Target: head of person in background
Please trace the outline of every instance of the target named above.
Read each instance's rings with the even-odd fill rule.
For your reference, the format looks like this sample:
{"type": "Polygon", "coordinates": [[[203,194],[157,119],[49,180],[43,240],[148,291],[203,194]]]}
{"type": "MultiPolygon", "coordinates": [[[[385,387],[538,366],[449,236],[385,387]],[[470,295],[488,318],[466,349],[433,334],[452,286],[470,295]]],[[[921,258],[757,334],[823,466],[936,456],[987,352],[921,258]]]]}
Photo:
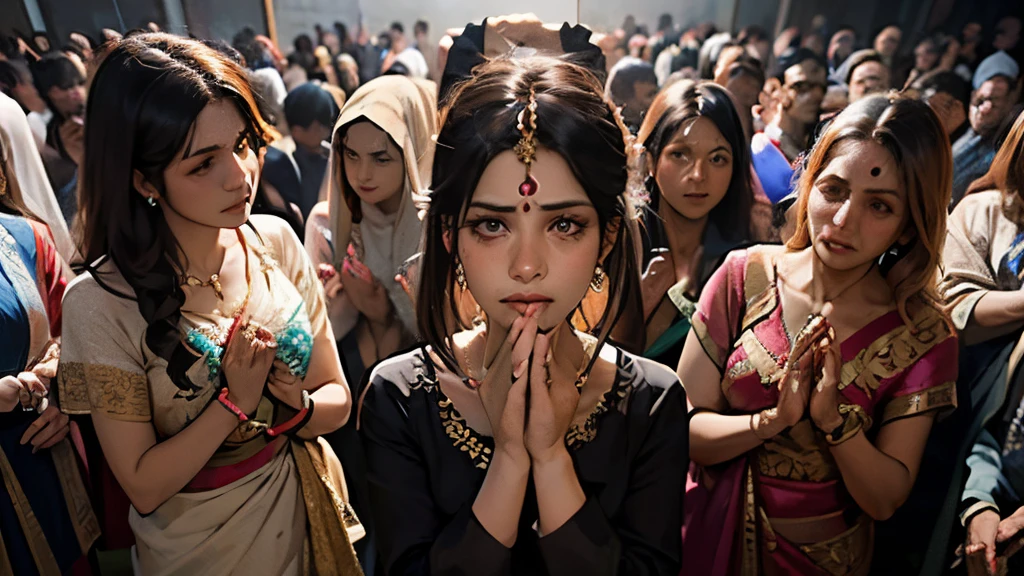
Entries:
{"type": "Polygon", "coordinates": [[[241,29],[232,39],[231,46],[241,54],[244,59],[244,65],[251,70],[255,70],[267,67],[273,67],[273,60],[271,56],[267,54],[262,44],[257,40],[255,30],[247,26],[241,29]]]}
{"type": "Polygon", "coordinates": [[[316,83],[308,82],[297,87],[288,94],[284,103],[284,114],[297,149],[301,149],[312,154],[322,155],[325,149],[324,143],[330,141],[330,135],[339,111],[334,99],[329,92],[316,83]]]}
{"type": "Polygon", "coordinates": [[[349,54],[341,54],[336,59],[339,76],[338,80],[340,88],[350,97],[358,88],[360,84],[359,71],[358,62],[349,54]]]}
{"type": "Polygon", "coordinates": [[[91,37],[81,32],[75,32],[69,33],[69,42],[75,46],[80,50],[84,60],[88,62],[92,60],[96,46],[91,37]]]}
{"type": "MultiPolygon", "coordinates": [[[[673,30],[674,27],[672,15],[668,13],[662,13],[658,19],[657,32],[662,34],[666,34],[673,30]]],[[[635,25],[635,18],[634,23],[635,25]]]]}
{"type": "Polygon", "coordinates": [[[979,22],[971,21],[964,25],[960,37],[959,57],[961,61],[973,67],[976,64],[983,39],[983,27],[979,22]]]}
{"type": "Polygon", "coordinates": [[[1020,66],[1014,59],[1004,52],[996,52],[981,62],[976,70],[973,80],[974,90],[970,99],[969,120],[974,132],[986,138],[992,138],[1006,119],[1010,111],[1020,98],[1021,89],[1020,66]]]}
{"type": "Polygon", "coordinates": [[[404,30],[404,25],[398,21],[391,22],[388,32],[391,40],[391,49],[396,52],[402,52],[408,45],[404,30]]]}
{"type": "Polygon", "coordinates": [[[848,87],[848,102],[853,103],[868,95],[887,92],[891,88],[889,67],[884,64],[882,56],[876,50],[867,49],[854,52],[849,58],[848,70],[845,82],[848,87]]]}
{"type": "Polygon", "coordinates": [[[630,37],[627,44],[629,57],[637,58],[642,60],[649,61],[650,52],[648,38],[641,34],[635,34],[630,37]]]}
{"type": "Polygon", "coordinates": [[[737,110],[727,92],[715,83],[683,80],[667,87],[656,98],[638,134],[638,140],[644,145],[647,174],[646,185],[650,198],[650,205],[667,222],[680,218],[690,221],[704,221],[714,225],[723,238],[739,241],[748,237],[752,202],[749,150],[737,110]],[[672,219],[664,216],[668,209],[672,211],[672,219]]]}
{"type": "Polygon", "coordinates": [[[940,35],[936,34],[925,37],[918,43],[914,50],[914,72],[919,75],[926,73],[934,69],[939,63],[945,48],[944,38],[940,35]]]}
{"type": "Polygon", "coordinates": [[[303,33],[295,37],[293,44],[294,51],[298,53],[305,53],[312,54],[314,50],[314,46],[311,37],[307,34],[303,33]]]}
{"type": "Polygon", "coordinates": [[[1019,46],[1022,24],[1021,19],[1016,16],[1007,16],[998,21],[996,26],[992,45],[995,50],[1000,50],[1010,52],[1019,46]]]}
{"type": "Polygon", "coordinates": [[[335,32],[331,30],[325,30],[321,37],[320,45],[324,47],[333,55],[340,53],[342,44],[341,45],[341,40],[335,32]]]}
{"type": "Polygon", "coordinates": [[[623,119],[630,131],[635,134],[643,120],[645,114],[658,92],[657,79],[652,65],[637,58],[626,57],[619,61],[611,71],[609,75],[606,87],[606,96],[621,108],[623,119]]]}
{"type": "Polygon", "coordinates": [[[23,59],[0,60],[0,91],[15,100],[27,114],[31,112],[42,113],[46,110],[47,106],[35,87],[29,66],[23,59]]]}
{"type": "Polygon", "coordinates": [[[48,53],[31,66],[32,74],[36,88],[48,107],[54,114],[55,119],[61,122],[66,119],[84,116],[86,99],[86,78],[81,69],[63,53],[48,53]]]}
{"type": "Polygon", "coordinates": [[[37,54],[41,56],[46,53],[50,52],[52,49],[52,44],[48,36],[45,32],[37,31],[32,34],[32,41],[33,47],[37,52],[37,54]]]}
{"type": "Polygon", "coordinates": [[[429,25],[427,21],[420,19],[415,22],[413,31],[414,33],[414,39],[416,47],[426,47],[430,44],[429,35],[429,25]]]}
{"type": "Polygon", "coordinates": [[[898,53],[902,39],[902,30],[897,26],[891,25],[882,29],[876,36],[873,44],[874,48],[882,57],[884,62],[891,68],[893,64],[893,60],[898,53]]]}
{"type": "Polygon", "coordinates": [[[87,64],[89,62],[84,53],[76,44],[70,43],[63,46],[59,51],[70,59],[80,71],[83,76],[87,77],[87,64]]]}
{"type": "Polygon", "coordinates": [[[781,57],[787,50],[799,48],[802,42],[802,34],[798,27],[793,26],[783,30],[776,38],[773,44],[773,54],[775,58],[781,57]]]}
{"type": "Polygon", "coordinates": [[[393,37],[391,31],[386,31],[379,33],[376,39],[376,44],[377,48],[381,51],[390,51],[394,48],[393,41],[393,37]]]}
{"type": "Polygon", "coordinates": [[[334,21],[333,26],[334,32],[338,38],[342,49],[348,46],[352,43],[352,39],[345,24],[340,21],[334,21]]]}
{"type": "MultiPolygon", "coordinates": [[[[782,115],[788,119],[788,123],[792,125],[789,129],[798,125],[812,126],[818,122],[822,103],[827,86],[827,69],[824,59],[810,50],[802,48],[788,50],[779,59],[779,79],[782,84],[782,115]]],[[[782,130],[786,131],[788,127],[784,126],[782,130]]]]}
{"type": "Polygon", "coordinates": [[[801,43],[801,47],[806,49],[823,58],[826,56],[826,47],[827,49],[825,37],[814,32],[814,34],[809,34],[804,36],[801,43]]]}
{"type": "Polygon", "coordinates": [[[702,79],[709,80],[713,79],[718,61],[724,49],[731,46],[737,45],[732,39],[730,34],[724,32],[715,35],[709,38],[700,45],[698,61],[698,70],[702,79]]]}
{"type": "Polygon", "coordinates": [[[737,37],[737,42],[745,47],[752,57],[757,58],[763,65],[767,64],[772,54],[772,44],[771,39],[766,30],[759,26],[746,26],[741,30],[737,37]]]}
{"type": "Polygon", "coordinates": [[[758,104],[758,98],[765,85],[765,75],[760,61],[749,55],[743,47],[736,46],[724,49],[718,60],[714,81],[718,85],[726,88],[733,99],[747,140],[751,138],[754,132],[752,110],[754,106],[758,104]]]}
{"type": "Polygon", "coordinates": [[[937,70],[922,76],[911,85],[911,89],[917,92],[919,98],[928,103],[939,118],[952,143],[966,130],[968,124],[968,111],[971,93],[969,86],[962,78],[952,71],[937,70]]]}
{"type": "Polygon", "coordinates": [[[857,41],[857,37],[855,29],[849,26],[841,26],[833,35],[829,43],[827,54],[827,59],[831,69],[836,68],[846,61],[854,51],[857,41]]]}

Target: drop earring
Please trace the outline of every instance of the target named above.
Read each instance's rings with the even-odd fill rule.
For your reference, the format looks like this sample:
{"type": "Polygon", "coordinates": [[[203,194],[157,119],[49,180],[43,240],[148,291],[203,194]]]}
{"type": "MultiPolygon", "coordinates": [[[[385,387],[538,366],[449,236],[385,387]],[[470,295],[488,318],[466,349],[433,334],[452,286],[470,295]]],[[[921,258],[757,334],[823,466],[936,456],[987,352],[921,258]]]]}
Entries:
{"type": "Polygon", "coordinates": [[[148,197],[147,198],[147,202],[150,207],[155,207],[158,205],[154,196],[150,196],[148,197]]]}
{"type": "Polygon", "coordinates": [[[464,291],[467,289],[467,285],[464,268],[461,260],[456,259],[456,264],[455,271],[456,279],[455,277],[456,282],[460,289],[464,291]]]}
{"type": "Polygon", "coordinates": [[[606,277],[605,273],[600,265],[595,266],[594,274],[590,284],[590,287],[594,292],[599,293],[603,291],[606,277]]]}

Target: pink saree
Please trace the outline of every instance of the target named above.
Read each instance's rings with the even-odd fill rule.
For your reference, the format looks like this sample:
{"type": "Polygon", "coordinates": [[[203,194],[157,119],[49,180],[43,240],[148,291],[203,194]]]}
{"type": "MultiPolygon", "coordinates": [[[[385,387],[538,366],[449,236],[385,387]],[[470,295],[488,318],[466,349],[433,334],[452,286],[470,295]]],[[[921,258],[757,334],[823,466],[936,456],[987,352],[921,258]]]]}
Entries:
{"type": "MultiPolygon", "coordinates": [[[[753,574],[850,575],[868,574],[873,548],[873,523],[847,492],[823,435],[808,417],[790,429],[736,460],[707,468],[692,467],[688,478],[683,536],[683,574],[724,576],[753,574]]],[[[775,285],[774,259],[784,249],[764,246],[731,253],[706,285],[693,318],[693,328],[707,354],[723,372],[721,387],[732,414],[751,414],[777,404],[777,384],[790,346],[775,285]]],[[[931,411],[956,407],[957,343],[939,312],[924,307],[914,313],[915,323],[912,331],[895,311],[878,317],[841,343],[842,365],[840,384],[841,403],[860,405],[871,419],[865,429],[872,440],[879,428],[895,420],[931,411]]]]}

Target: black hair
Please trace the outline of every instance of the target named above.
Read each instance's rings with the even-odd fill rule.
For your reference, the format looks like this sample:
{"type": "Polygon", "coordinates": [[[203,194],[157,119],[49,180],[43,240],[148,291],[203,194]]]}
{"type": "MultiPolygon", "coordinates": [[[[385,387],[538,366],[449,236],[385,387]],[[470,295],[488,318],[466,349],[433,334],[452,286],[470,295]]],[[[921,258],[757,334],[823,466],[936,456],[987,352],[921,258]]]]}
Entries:
{"type": "Polygon", "coordinates": [[[849,64],[847,68],[847,73],[844,80],[848,86],[851,82],[855,69],[862,65],[871,62],[876,62],[884,65],[881,54],[873,50],[863,50],[852,53],[849,59],[849,64]]]}
{"type": "Polygon", "coordinates": [[[304,33],[299,35],[294,39],[293,43],[294,51],[302,53],[308,53],[312,54],[314,49],[311,37],[307,34],[304,33]]]}
{"type": "Polygon", "coordinates": [[[664,13],[659,16],[658,23],[658,31],[663,32],[669,30],[673,28],[673,18],[671,14],[667,13],[664,13]]]}
{"type": "Polygon", "coordinates": [[[744,27],[737,36],[737,42],[744,45],[759,41],[770,41],[771,39],[767,31],[762,27],[755,25],[744,27]]]}
{"type": "Polygon", "coordinates": [[[517,119],[529,102],[531,92],[535,94],[537,123],[535,135],[537,144],[562,156],[595,207],[603,237],[614,232],[614,247],[601,265],[610,281],[604,291],[608,304],[597,310],[585,311],[586,297],[570,316],[575,326],[598,334],[599,343],[606,341],[613,327],[621,334],[639,318],[638,337],[630,333],[623,342],[643,341],[639,288],[639,266],[636,255],[634,209],[626,194],[628,173],[625,140],[627,132],[616,116],[596,76],[567,58],[536,57],[522,58],[498,58],[476,67],[471,78],[455,88],[445,100],[434,160],[431,201],[425,221],[424,249],[417,307],[419,331],[449,369],[456,367],[450,343],[453,317],[463,329],[453,275],[459,247],[457,231],[462,224],[468,204],[486,167],[499,154],[514,149],[521,139],[517,119]],[[445,245],[445,234],[450,234],[450,252],[445,245]]]}
{"type": "Polygon", "coordinates": [[[827,69],[827,64],[824,58],[808,48],[800,48],[788,48],[779,56],[777,64],[778,67],[776,77],[782,82],[784,82],[784,75],[786,70],[803,62],[810,60],[814,62],[820,67],[827,69]]]}
{"type": "Polygon", "coordinates": [[[414,34],[417,34],[421,32],[425,33],[429,33],[429,24],[424,20],[420,19],[415,22],[414,27],[414,34]]]}
{"type": "Polygon", "coordinates": [[[146,33],[128,37],[109,47],[96,70],[87,104],[85,128],[85,158],[80,169],[79,216],[82,262],[76,263],[75,270],[92,272],[101,286],[118,296],[129,297],[103,285],[103,276],[94,265],[109,259],[133,290],[140,314],[147,324],[145,343],[155,354],[169,362],[168,373],[179,387],[189,385],[183,373],[196,358],[184,350],[178,328],[184,296],[178,280],[187,265],[178,255],[178,245],[161,210],[150,207],[133,184],[133,171],[137,170],[156,188],[166,194],[163,174],[167,166],[189,146],[189,138],[198,115],[208,103],[222,98],[234,104],[245,121],[248,144],[257,152],[274,133],[263,118],[243,67],[200,42],[165,33],[146,33]]]}
{"type": "MultiPolygon", "coordinates": [[[[737,111],[727,90],[711,82],[701,82],[681,81],[666,88],[656,99],[650,108],[639,134],[647,156],[652,166],[656,166],[662,152],[685,123],[703,117],[711,121],[730,145],[732,156],[732,174],[727,192],[721,201],[709,212],[709,219],[726,239],[736,241],[748,239],[750,234],[750,221],[753,199],[750,171],[750,154],[743,127],[737,111]]],[[[660,206],[661,192],[654,177],[648,177],[647,184],[651,207],[656,213],[660,206]]]]}
{"type": "Polygon", "coordinates": [[[919,90],[926,97],[933,93],[946,93],[963,103],[965,112],[969,107],[970,103],[971,89],[967,82],[952,71],[936,70],[923,75],[913,83],[912,88],[919,90]]]}
{"type": "Polygon", "coordinates": [[[329,129],[332,129],[339,113],[337,105],[330,93],[314,82],[308,82],[294,88],[285,98],[283,106],[285,118],[289,126],[297,126],[308,129],[314,122],[318,122],[329,129]]]}
{"type": "Polygon", "coordinates": [[[30,67],[34,83],[39,94],[57,119],[60,114],[50,99],[48,94],[50,89],[54,87],[65,90],[84,84],[86,80],[81,71],[65,54],[58,52],[49,52],[43,56],[30,67]]]}
{"type": "Polygon", "coordinates": [[[613,68],[608,85],[608,92],[615,104],[621,106],[626,100],[635,96],[635,83],[644,82],[657,85],[658,81],[653,66],[649,63],[636,58],[624,58],[613,68]]]}
{"type": "Polygon", "coordinates": [[[410,72],[406,66],[401,62],[395,60],[389,67],[386,71],[382,72],[382,75],[394,75],[409,76],[410,72]]]}
{"type": "Polygon", "coordinates": [[[399,21],[395,21],[391,23],[389,30],[395,32],[402,34],[404,34],[404,27],[399,21]]]}
{"type": "Polygon", "coordinates": [[[23,61],[17,60],[0,60],[0,91],[18,102],[22,108],[27,114],[28,110],[24,104],[16,99],[13,92],[18,85],[31,82],[31,75],[29,69],[28,64],[23,61]]]}

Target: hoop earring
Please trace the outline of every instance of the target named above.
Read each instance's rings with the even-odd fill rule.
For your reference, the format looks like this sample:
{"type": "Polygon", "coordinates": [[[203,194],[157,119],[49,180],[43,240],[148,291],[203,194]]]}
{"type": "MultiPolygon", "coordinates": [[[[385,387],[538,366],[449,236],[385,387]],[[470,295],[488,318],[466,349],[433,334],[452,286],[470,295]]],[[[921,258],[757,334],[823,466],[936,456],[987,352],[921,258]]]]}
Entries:
{"type": "Polygon", "coordinates": [[[607,276],[599,264],[595,268],[594,274],[590,284],[590,287],[594,292],[599,293],[604,290],[604,283],[607,276]]]}
{"type": "Polygon", "coordinates": [[[157,203],[154,196],[150,196],[148,197],[147,198],[147,202],[150,207],[156,207],[157,203]]]}
{"type": "Polygon", "coordinates": [[[460,259],[456,259],[456,264],[455,271],[456,279],[455,277],[456,282],[460,289],[464,291],[467,289],[467,285],[464,268],[460,259]]]}

